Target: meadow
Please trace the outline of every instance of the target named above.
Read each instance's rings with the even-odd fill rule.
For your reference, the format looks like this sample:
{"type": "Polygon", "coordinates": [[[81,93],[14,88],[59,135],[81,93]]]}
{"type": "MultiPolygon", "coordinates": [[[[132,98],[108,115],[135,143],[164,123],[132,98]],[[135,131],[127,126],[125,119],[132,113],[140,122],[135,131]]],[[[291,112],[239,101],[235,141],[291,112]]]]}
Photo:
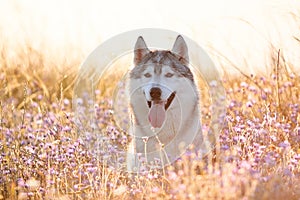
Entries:
{"type": "MultiPolygon", "coordinates": [[[[95,92],[96,98],[95,115],[97,119],[97,127],[102,131],[104,148],[97,157],[90,152],[78,134],[79,128],[72,107],[73,90],[79,67],[86,56],[71,46],[66,46],[64,54],[57,55],[47,51],[47,45],[37,49],[36,44],[29,40],[13,48],[5,40],[1,40],[0,53],[0,199],[147,199],[295,199],[300,199],[300,82],[299,63],[289,61],[281,50],[272,45],[268,52],[268,63],[260,63],[264,68],[270,69],[268,73],[246,73],[241,69],[251,67],[247,60],[243,66],[236,66],[229,62],[224,62],[224,56],[214,60],[224,69],[222,79],[227,98],[225,124],[219,134],[218,143],[214,152],[204,160],[195,159],[196,154],[186,154],[172,165],[163,170],[146,171],[134,176],[116,168],[103,160],[118,159],[123,162],[125,158],[113,156],[124,152],[131,136],[118,127],[113,118],[112,98],[101,96],[99,92],[95,92]],[[230,66],[240,70],[233,75],[225,71],[230,66]]],[[[202,114],[204,125],[211,115],[209,104],[203,103],[202,114]]],[[[107,87],[113,86],[119,81],[115,78],[107,87]]],[[[293,37],[294,42],[300,45],[298,37],[293,37]]],[[[296,15],[294,23],[300,24],[296,15]]]]}
{"type": "MultiPolygon", "coordinates": [[[[48,71],[59,67],[46,64],[44,60],[45,55],[34,51],[29,47],[19,54],[19,58],[12,61],[7,59],[4,48],[1,52],[0,82],[1,86],[0,113],[1,124],[0,129],[0,199],[144,199],[285,199],[300,199],[300,125],[299,105],[300,95],[300,76],[292,67],[285,63],[278,52],[274,51],[274,55],[273,72],[269,76],[251,75],[241,75],[228,79],[224,76],[223,83],[226,90],[228,102],[226,116],[226,125],[220,132],[218,155],[214,154],[211,162],[195,160],[193,154],[186,155],[173,166],[168,167],[163,173],[159,171],[151,171],[140,174],[134,178],[130,175],[114,169],[90,153],[78,136],[72,108],[72,89],[76,72],[61,73],[56,70],[48,71]]],[[[105,150],[102,155],[109,157],[118,151],[124,150],[130,138],[127,134],[118,128],[112,119],[111,100],[98,97],[97,113],[99,124],[105,135],[108,142],[105,150]]]]}

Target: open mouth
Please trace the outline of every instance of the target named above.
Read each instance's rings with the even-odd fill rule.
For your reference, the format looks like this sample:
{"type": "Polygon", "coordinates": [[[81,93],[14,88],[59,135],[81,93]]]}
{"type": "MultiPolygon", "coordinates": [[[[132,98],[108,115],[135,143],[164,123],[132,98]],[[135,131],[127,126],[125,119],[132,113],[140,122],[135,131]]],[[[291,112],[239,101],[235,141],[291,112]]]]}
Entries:
{"type": "MultiPolygon", "coordinates": [[[[173,100],[175,97],[176,92],[175,92],[171,93],[171,94],[167,100],[164,106],[165,110],[167,110],[171,104],[173,100]]],[[[154,104],[157,102],[153,101],[154,102],[151,101],[147,101],[148,107],[151,108],[153,102],[154,104]]],[[[162,101],[157,101],[160,102],[162,101]]]]}
{"type": "Polygon", "coordinates": [[[149,121],[152,127],[157,128],[161,128],[166,118],[166,110],[168,109],[172,102],[175,97],[175,92],[173,92],[166,101],[157,100],[153,101],[147,101],[149,107],[148,118],[149,121]]]}

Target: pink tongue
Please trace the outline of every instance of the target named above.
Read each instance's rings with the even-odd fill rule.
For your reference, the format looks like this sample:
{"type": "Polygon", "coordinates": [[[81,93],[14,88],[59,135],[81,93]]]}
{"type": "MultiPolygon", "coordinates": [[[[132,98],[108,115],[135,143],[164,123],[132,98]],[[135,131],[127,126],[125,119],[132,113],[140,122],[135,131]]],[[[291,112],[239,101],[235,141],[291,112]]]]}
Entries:
{"type": "Polygon", "coordinates": [[[165,114],[164,103],[155,104],[154,105],[152,101],[152,105],[149,111],[148,116],[149,121],[152,126],[152,127],[156,128],[160,128],[162,125],[165,119],[165,114]]]}

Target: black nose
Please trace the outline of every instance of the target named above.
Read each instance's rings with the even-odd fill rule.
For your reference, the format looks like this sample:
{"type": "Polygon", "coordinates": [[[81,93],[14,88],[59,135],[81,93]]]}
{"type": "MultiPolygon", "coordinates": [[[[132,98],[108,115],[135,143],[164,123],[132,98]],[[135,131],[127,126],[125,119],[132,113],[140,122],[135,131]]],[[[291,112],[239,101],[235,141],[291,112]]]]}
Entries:
{"type": "Polygon", "coordinates": [[[153,100],[160,100],[161,98],[161,93],[162,93],[161,89],[157,87],[153,87],[153,89],[152,87],[150,91],[150,95],[152,99],[153,100]]]}

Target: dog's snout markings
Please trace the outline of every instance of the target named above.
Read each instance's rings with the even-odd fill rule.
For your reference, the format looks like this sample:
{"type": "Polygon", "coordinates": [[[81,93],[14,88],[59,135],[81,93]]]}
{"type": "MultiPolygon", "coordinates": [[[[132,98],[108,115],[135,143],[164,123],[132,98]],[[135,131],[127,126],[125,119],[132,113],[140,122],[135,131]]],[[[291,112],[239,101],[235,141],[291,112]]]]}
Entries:
{"type": "Polygon", "coordinates": [[[175,97],[176,91],[172,92],[170,96],[169,96],[165,105],[165,110],[167,110],[173,101],[175,97]]]}
{"type": "Polygon", "coordinates": [[[122,72],[120,83],[116,86],[112,84],[103,89],[114,91],[114,95],[110,96],[112,100],[113,118],[117,126],[128,133],[132,139],[125,152],[113,157],[124,157],[126,162],[120,164],[120,159],[105,158],[110,160],[107,163],[119,169],[135,172],[155,167],[162,168],[178,159],[192,144],[200,157],[210,152],[217,144],[219,130],[222,126],[225,109],[225,93],[216,69],[207,55],[194,41],[175,32],[161,29],[139,29],[121,34],[105,42],[88,57],[81,67],[75,86],[73,104],[77,119],[79,134],[87,147],[97,158],[102,159],[100,153],[106,145],[110,145],[110,141],[103,142],[106,137],[102,127],[97,127],[97,119],[92,111],[97,103],[94,97],[95,90],[102,80],[106,82],[108,77],[113,77],[115,71],[112,66],[112,61],[119,60],[122,56],[133,53],[132,66],[122,72]],[[198,78],[203,78],[210,90],[212,113],[212,117],[209,132],[204,134],[201,127],[200,97],[197,82],[198,78]],[[147,45],[145,40],[151,44],[151,49],[147,45]],[[217,83],[212,86],[211,82],[217,83]],[[81,102],[80,106],[77,102],[81,102]]]}
{"type": "Polygon", "coordinates": [[[159,101],[161,100],[161,96],[162,92],[160,88],[158,87],[154,87],[150,89],[150,95],[152,99],[152,101],[156,102],[154,101],[159,101]]]}

